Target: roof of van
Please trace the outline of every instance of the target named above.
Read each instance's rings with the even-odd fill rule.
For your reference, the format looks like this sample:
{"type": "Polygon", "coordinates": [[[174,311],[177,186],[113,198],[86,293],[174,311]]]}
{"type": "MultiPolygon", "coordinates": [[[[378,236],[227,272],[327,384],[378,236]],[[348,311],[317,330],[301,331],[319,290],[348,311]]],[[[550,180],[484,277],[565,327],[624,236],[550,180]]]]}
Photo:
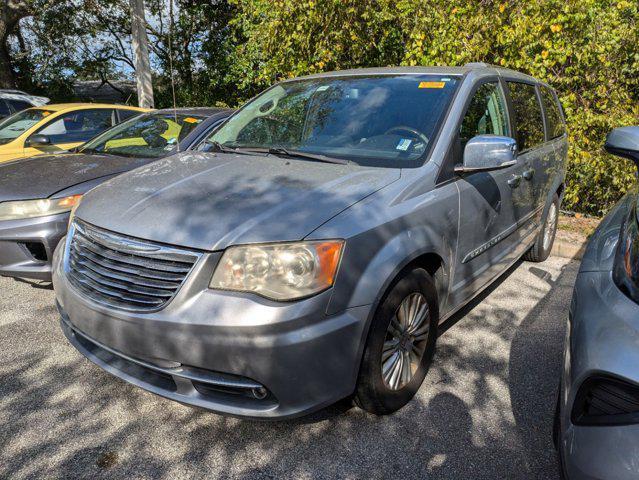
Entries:
{"type": "Polygon", "coordinates": [[[335,71],[321,73],[285,80],[286,81],[292,81],[301,78],[307,79],[331,77],[354,76],[389,75],[417,74],[456,75],[463,75],[471,72],[476,72],[480,75],[495,75],[524,80],[531,81],[538,83],[544,83],[526,74],[509,69],[480,62],[475,62],[456,67],[432,66],[409,66],[387,67],[363,68],[335,71]]]}

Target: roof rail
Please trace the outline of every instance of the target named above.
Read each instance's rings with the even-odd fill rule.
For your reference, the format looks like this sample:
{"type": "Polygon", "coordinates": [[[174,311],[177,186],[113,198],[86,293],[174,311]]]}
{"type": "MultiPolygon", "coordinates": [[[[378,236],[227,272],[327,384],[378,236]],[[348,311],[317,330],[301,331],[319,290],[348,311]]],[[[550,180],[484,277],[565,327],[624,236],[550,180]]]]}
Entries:
{"type": "Polygon", "coordinates": [[[8,93],[21,94],[28,95],[27,93],[21,90],[15,89],[0,89],[0,93],[8,93]]]}
{"type": "Polygon", "coordinates": [[[469,62],[463,65],[465,66],[463,67],[480,68],[492,67],[495,66],[484,62],[469,62]]]}

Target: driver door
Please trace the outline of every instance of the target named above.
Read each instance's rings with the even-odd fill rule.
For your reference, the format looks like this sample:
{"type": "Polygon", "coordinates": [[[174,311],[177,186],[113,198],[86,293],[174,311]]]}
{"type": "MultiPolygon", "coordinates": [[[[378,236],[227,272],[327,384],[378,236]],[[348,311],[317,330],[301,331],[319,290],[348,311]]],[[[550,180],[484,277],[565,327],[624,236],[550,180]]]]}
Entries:
{"type": "MultiPolygon", "coordinates": [[[[456,182],[460,196],[460,221],[456,264],[451,292],[453,303],[461,303],[472,295],[506,267],[511,260],[511,253],[516,245],[517,219],[514,210],[515,193],[522,185],[521,168],[519,163],[506,168],[477,172],[463,173],[456,182]]],[[[512,137],[508,116],[507,104],[502,86],[499,80],[483,82],[475,89],[462,120],[459,132],[458,149],[458,163],[462,164],[464,147],[469,140],[478,135],[496,135],[512,137]]]]}

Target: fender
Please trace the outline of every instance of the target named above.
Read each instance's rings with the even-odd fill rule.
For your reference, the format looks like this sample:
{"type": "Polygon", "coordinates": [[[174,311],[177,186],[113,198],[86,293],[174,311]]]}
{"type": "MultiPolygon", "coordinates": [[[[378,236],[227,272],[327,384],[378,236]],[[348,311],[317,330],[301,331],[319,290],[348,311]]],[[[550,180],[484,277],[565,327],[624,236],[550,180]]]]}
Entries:
{"type": "Polygon", "coordinates": [[[327,307],[327,314],[333,314],[351,307],[373,304],[377,305],[397,275],[409,264],[422,255],[435,254],[442,259],[442,275],[437,280],[440,311],[444,309],[446,303],[450,274],[454,259],[454,248],[449,243],[449,239],[455,239],[457,235],[434,230],[431,226],[421,225],[400,231],[390,239],[379,240],[380,245],[372,246],[369,238],[365,234],[351,239],[347,242],[344,258],[352,258],[356,256],[347,252],[354,250],[363,250],[374,254],[366,257],[366,265],[340,265],[340,273],[335,281],[341,285],[327,307]],[[361,271],[359,278],[349,278],[348,272],[361,271]],[[344,288],[343,283],[352,283],[351,288],[344,288]]]}

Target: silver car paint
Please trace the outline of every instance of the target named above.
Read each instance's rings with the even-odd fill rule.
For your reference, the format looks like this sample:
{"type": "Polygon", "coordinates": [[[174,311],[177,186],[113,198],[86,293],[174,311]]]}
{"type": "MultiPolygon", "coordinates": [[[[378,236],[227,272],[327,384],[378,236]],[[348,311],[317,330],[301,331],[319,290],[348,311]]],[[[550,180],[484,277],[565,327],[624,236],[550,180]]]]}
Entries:
{"type": "Polygon", "coordinates": [[[270,411],[251,411],[204,399],[188,388],[175,394],[162,391],[143,381],[126,377],[98,359],[89,358],[120,377],[168,398],[230,414],[269,418],[304,414],[352,393],[372,313],[394,277],[413,260],[437,259],[443,265],[436,274],[442,320],[460,308],[524,253],[539,230],[544,207],[563,183],[565,155],[546,167],[543,162],[566,143],[566,137],[547,142],[528,154],[520,156],[513,167],[440,181],[468,99],[478,82],[506,77],[531,82],[531,77],[501,69],[471,67],[463,69],[378,69],[353,71],[346,75],[439,72],[465,75],[424,166],[412,169],[369,168],[226,154],[177,156],[107,182],[90,193],[77,210],[77,218],[107,230],[162,243],[202,250],[205,257],[167,308],[157,313],[132,314],[106,308],[79,296],[65,277],[62,249],[56,252],[54,283],[68,338],[77,346],[74,335],[82,335],[125,354],[158,358],[251,378],[271,388],[280,403],[270,411]],[[315,297],[290,304],[267,301],[254,295],[214,291],[207,288],[220,251],[230,244],[297,240],[306,239],[344,238],[346,245],[334,288],[315,297]],[[534,164],[535,176],[512,188],[507,181],[529,169],[534,164]],[[539,190],[539,206],[532,201],[535,187],[539,190]]]}
{"type": "Polygon", "coordinates": [[[606,479],[630,480],[639,477],[639,425],[611,426],[577,426],[572,424],[570,418],[573,403],[579,387],[584,380],[593,374],[606,373],[639,384],[639,306],[620,291],[612,280],[612,269],[622,223],[632,203],[637,200],[635,190],[626,196],[602,221],[588,243],[576,281],[571,307],[564,354],[564,369],[560,394],[560,412],[561,432],[559,445],[567,478],[583,480],[606,479]]]}

